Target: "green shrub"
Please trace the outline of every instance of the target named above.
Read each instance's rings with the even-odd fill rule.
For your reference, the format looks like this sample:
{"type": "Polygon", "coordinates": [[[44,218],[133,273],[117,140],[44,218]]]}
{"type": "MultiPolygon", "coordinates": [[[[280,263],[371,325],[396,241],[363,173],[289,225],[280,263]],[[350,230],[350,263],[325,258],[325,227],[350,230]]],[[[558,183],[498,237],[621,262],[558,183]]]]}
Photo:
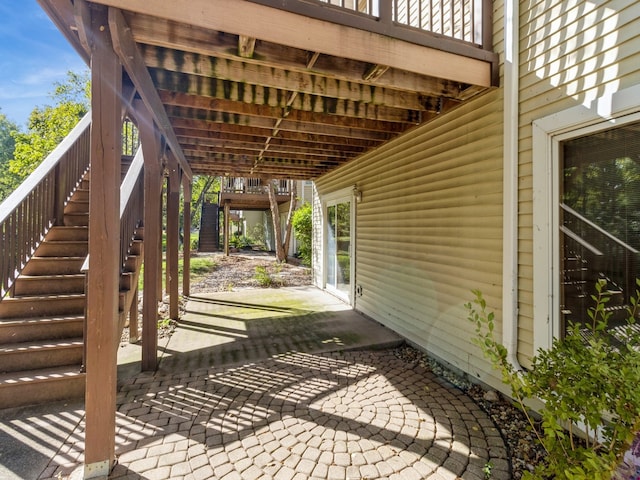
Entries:
{"type": "Polygon", "coordinates": [[[295,211],[292,220],[295,236],[298,242],[298,252],[297,252],[302,264],[306,266],[311,266],[312,244],[312,208],[310,203],[305,202],[295,211]]]}
{"type": "Polygon", "coordinates": [[[494,339],[494,313],[486,311],[486,303],[480,291],[474,291],[475,300],[465,305],[469,313],[469,320],[475,324],[477,337],[472,340],[481,348],[483,353],[501,373],[503,382],[511,387],[512,396],[521,410],[527,415],[531,428],[547,455],[532,473],[526,472],[525,479],[609,480],[640,428],[640,396],[637,389],[640,384],[640,353],[633,346],[640,346],[640,336],[629,328],[635,321],[638,295],[637,290],[628,310],[626,334],[628,338],[626,345],[611,341],[607,329],[611,314],[604,308],[610,298],[603,281],[596,285],[598,295],[592,296],[596,306],[589,309],[590,326],[570,325],[566,337],[555,340],[549,350],[539,350],[532,361],[532,368],[528,371],[516,371],[508,360],[506,348],[494,339]],[[543,403],[540,421],[534,421],[525,404],[529,399],[540,399],[543,403]]]}

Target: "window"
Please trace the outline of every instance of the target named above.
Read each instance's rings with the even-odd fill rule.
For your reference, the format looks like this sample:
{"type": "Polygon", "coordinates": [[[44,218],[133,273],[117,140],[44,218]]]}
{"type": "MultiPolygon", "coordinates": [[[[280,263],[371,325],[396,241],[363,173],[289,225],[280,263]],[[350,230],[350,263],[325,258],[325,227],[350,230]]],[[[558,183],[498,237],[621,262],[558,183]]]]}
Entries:
{"type": "Polygon", "coordinates": [[[621,289],[634,273],[626,270],[635,255],[626,260],[623,251],[639,250],[634,209],[637,204],[637,186],[633,176],[637,169],[640,128],[640,84],[600,98],[587,105],[579,105],[533,121],[533,245],[533,350],[550,347],[554,337],[561,336],[567,321],[584,321],[577,313],[585,308],[573,297],[579,281],[583,285],[593,284],[598,277],[588,278],[594,271],[607,277],[621,289]],[[585,266],[581,262],[592,262],[595,255],[605,264],[585,266]],[[583,271],[585,278],[571,276],[583,271]],[[623,263],[614,267],[606,262],[623,263]],[[578,254],[585,258],[576,260],[578,254]]]}
{"type": "Polygon", "coordinates": [[[570,323],[584,324],[589,321],[586,311],[593,303],[591,296],[595,294],[595,283],[606,282],[611,298],[606,307],[611,314],[610,322],[611,332],[615,335],[617,326],[624,322],[626,315],[624,307],[628,306],[630,297],[635,292],[635,280],[638,276],[638,254],[640,250],[640,121],[619,127],[595,132],[588,135],[563,141],[560,146],[559,204],[560,292],[561,335],[570,323]]]}

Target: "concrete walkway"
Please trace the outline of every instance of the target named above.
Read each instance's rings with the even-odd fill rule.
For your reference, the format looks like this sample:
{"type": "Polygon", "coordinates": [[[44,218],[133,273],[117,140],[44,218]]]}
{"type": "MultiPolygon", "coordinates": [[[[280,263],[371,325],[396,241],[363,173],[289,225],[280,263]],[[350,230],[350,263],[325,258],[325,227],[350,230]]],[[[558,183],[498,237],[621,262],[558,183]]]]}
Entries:
{"type": "MultiPolygon", "coordinates": [[[[299,479],[485,479],[484,470],[491,465],[491,479],[510,479],[506,448],[496,427],[470,398],[424,369],[396,357],[391,348],[401,341],[393,332],[351,311],[333,297],[315,289],[248,290],[196,296],[186,304],[187,312],[171,339],[160,344],[161,358],[157,373],[139,373],[139,358],[134,357],[137,346],[122,348],[117,413],[117,464],[109,478],[120,479],[226,480],[299,479]]],[[[81,405],[56,405],[37,411],[0,412],[0,428],[10,447],[0,446],[0,479],[13,478],[67,479],[82,462],[83,416],[81,405]],[[21,460],[11,462],[11,448],[21,460]]]]}

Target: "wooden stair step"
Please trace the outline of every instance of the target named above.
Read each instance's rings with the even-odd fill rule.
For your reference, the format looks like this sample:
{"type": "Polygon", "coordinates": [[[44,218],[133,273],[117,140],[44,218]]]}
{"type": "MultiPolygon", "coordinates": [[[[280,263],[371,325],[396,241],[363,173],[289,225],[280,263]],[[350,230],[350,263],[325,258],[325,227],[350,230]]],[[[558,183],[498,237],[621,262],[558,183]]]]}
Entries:
{"type": "Polygon", "coordinates": [[[35,256],[44,257],[78,257],[82,256],[86,257],[88,253],[88,241],[84,240],[71,241],[69,240],[56,240],[52,241],[45,239],[37,249],[36,248],[35,256]]]}
{"type": "Polygon", "coordinates": [[[65,213],[63,223],[67,226],[85,226],[89,224],[89,213],[65,213]]]}
{"type": "Polygon", "coordinates": [[[45,368],[53,366],[82,365],[83,349],[83,342],[81,337],[72,339],[44,340],[11,344],[0,345],[0,372],[4,373],[22,371],[27,364],[30,369],[36,369],[45,368]]]}
{"type": "Polygon", "coordinates": [[[21,275],[15,280],[14,293],[15,297],[31,295],[62,294],[69,294],[84,293],[85,285],[85,274],[79,273],[78,274],[60,275],[21,275]]]}
{"type": "Polygon", "coordinates": [[[29,341],[81,337],[84,329],[84,315],[60,315],[62,316],[20,318],[4,319],[0,320],[0,343],[20,343],[29,341]]]}
{"type": "Polygon", "coordinates": [[[88,202],[89,200],[89,188],[85,187],[78,188],[73,194],[71,198],[74,201],[84,202],[88,202]]]}
{"type": "Polygon", "coordinates": [[[4,374],[0,374],[0,409],[21,406],[41,404],[62,400],[79,399],[84,398],[85,376],[76,365],[58,367],[4,374]]]}
{"type": "Polygon", "coordinates": [[[88,198],[77,199],[72,197],[66,205],[64,209],[64,214],[77,213],[87,213],[89,209],[89,202],[88,198]]]}
{"type": "Polygon", "coordinates": [[[88,226],[53,226],[46,235],[46,241],[83,241],[88,242],[88,226]]]}
{"type": "Polygon", "coordinates": [[[73,274],[81,273],[81,268],[85,260],[86,256],[70,257],[38,257],[34,256],[25,266],[22,272],[23,275],[28,275],[32,276],[41,275],[50,275],[73,274]]]}
{"type": "Polygon", "coordinates": [[[0,303],[0,318],[8,319],[13,318],[44,317],[64,315],[75,315],[84,314],[85,304],[85,294],[62,294],[60,295],[50,295],[34,296],[12,297],[3,299],[0,303]]]}

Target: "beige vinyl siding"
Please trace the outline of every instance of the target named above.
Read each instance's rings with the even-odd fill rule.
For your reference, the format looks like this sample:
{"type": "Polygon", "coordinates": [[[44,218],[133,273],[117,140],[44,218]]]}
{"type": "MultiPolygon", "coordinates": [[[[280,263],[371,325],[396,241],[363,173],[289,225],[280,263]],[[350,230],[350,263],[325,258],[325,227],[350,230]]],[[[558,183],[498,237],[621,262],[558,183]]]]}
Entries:
{"type": "Polygon", "coordinates": [[[593,2],[589,1],[568,2],[563,0],[544,2],[529,0],[520,3],[520,91],[519,146],[520,154],[519,187],[519,326],[520,350],[527,358],[533,354],[533,217],[532,174],[533,170],[532,133],[532,121],[580,105],[590,106],[594,100],[620,90],[640,83],[640,2],[625,0],[593,2]]]}
{"type": "Polygon", "coordinates": [[[479,289],[484,292],[492,309],[500,316],[502,285],[502,91],[496,89],[442,117],[420,127],[316,181],[317,193],[314,214],[322,215],[321,196],[356,185],[362,193],[362,201],[356,204],[356,284],[362,285],[362,296],[355,299],[355,308],[396,331],[432,354],[488,383],[498,385],[499,381],[471,342],[473,331],[463,304],[472,299],[471,289],[479,289]]]}

